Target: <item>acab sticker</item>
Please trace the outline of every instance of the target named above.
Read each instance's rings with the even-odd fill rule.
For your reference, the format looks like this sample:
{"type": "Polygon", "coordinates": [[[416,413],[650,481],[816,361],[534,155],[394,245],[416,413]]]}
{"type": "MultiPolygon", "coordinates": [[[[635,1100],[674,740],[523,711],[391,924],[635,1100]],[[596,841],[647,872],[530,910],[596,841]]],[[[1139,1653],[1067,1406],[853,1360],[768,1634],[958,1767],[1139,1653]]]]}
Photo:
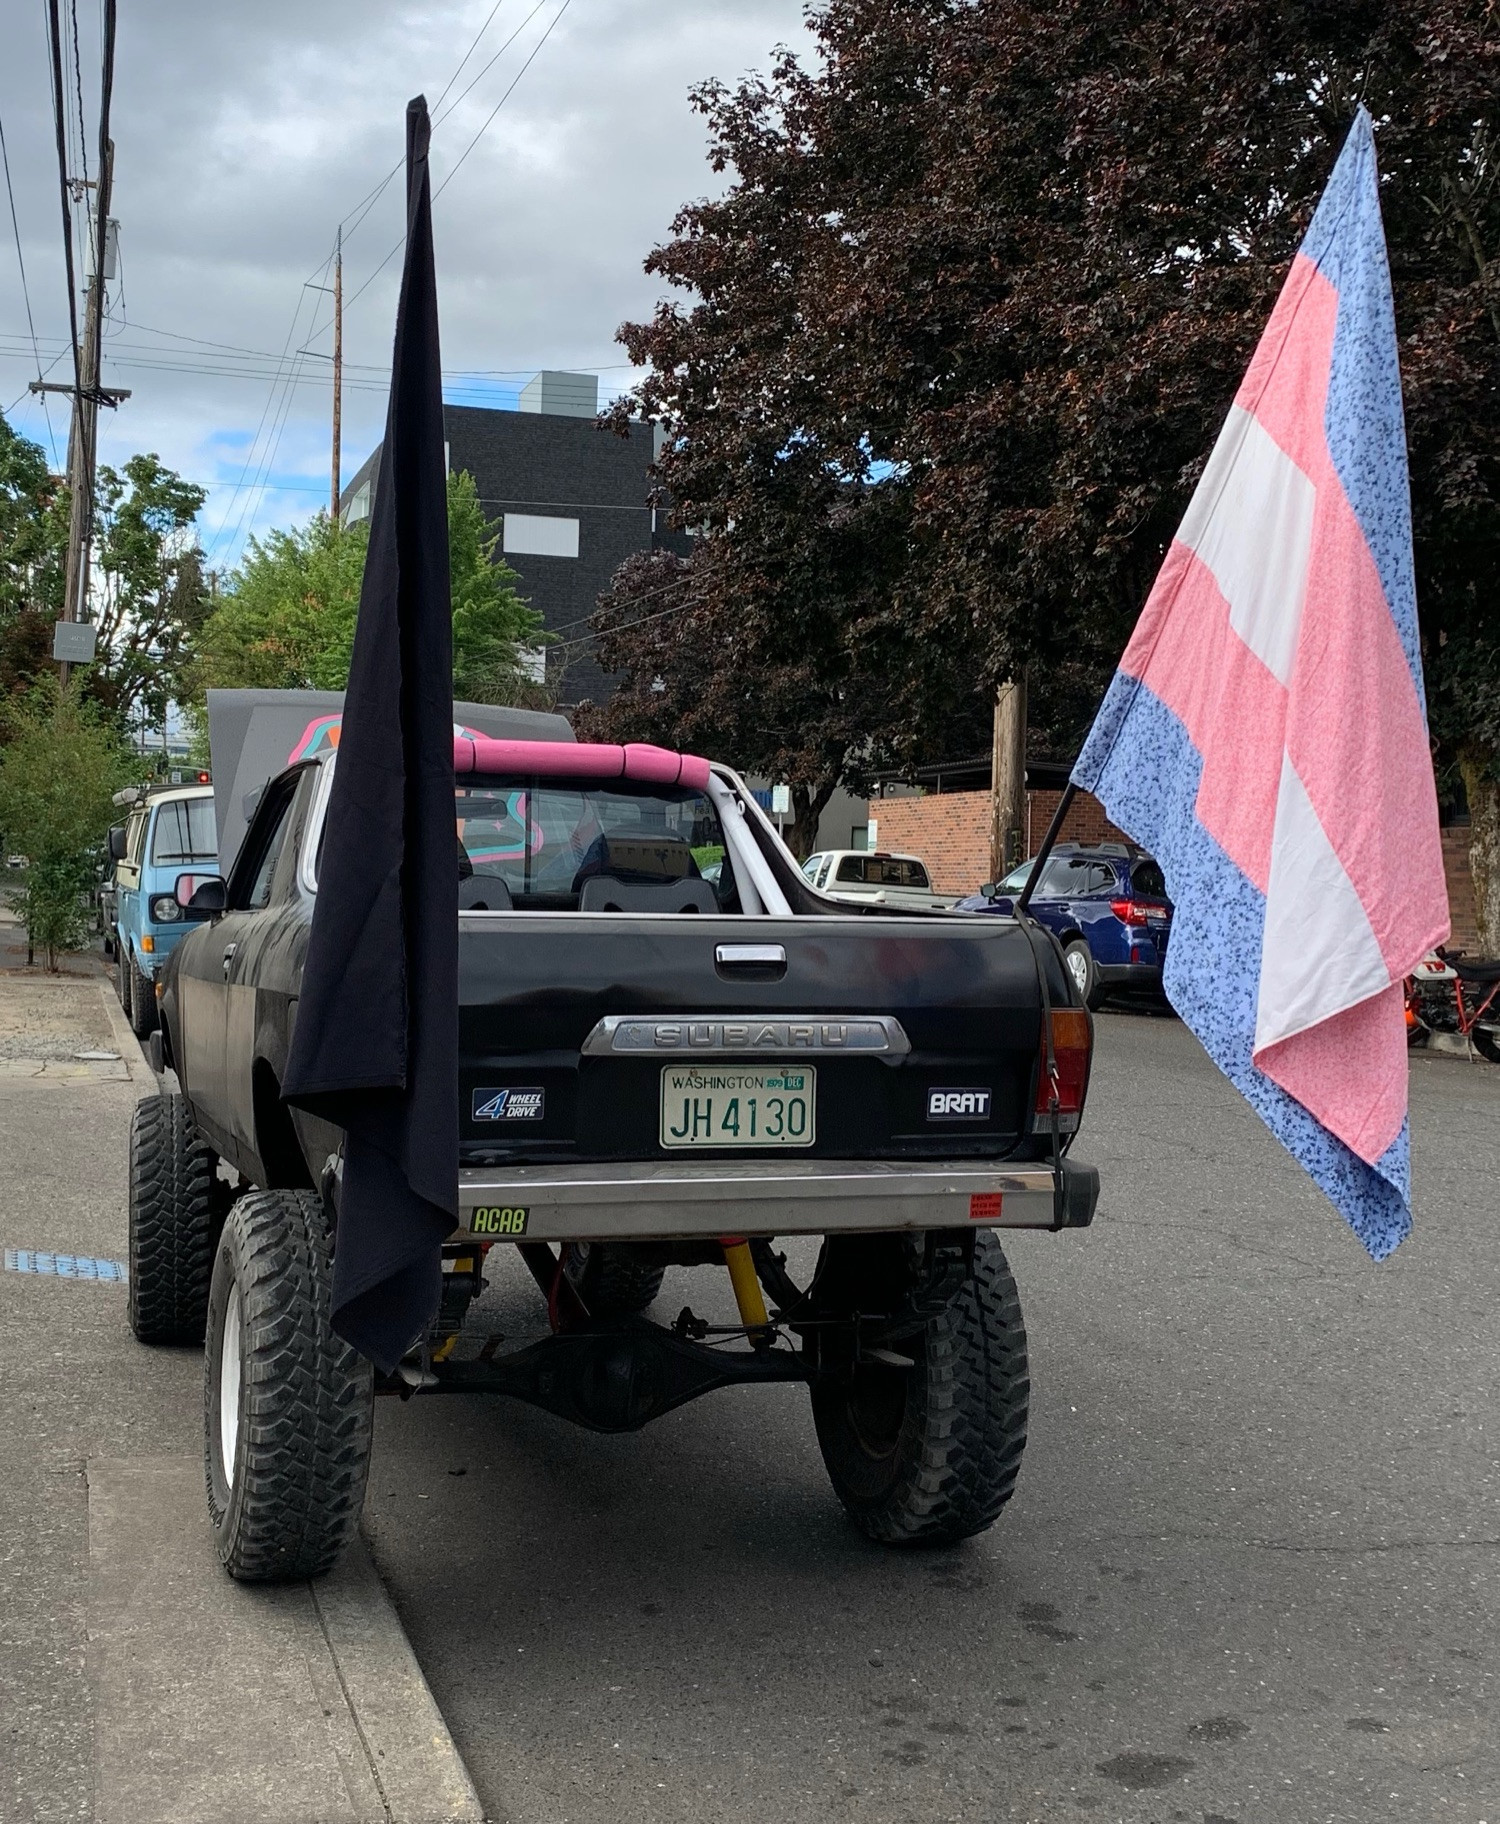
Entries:
{"type": "Polygon", "coordinates": [[[527,1207],[507,1206],[478,1206],[473,1211],[468,1225],[471,1233],[498,1236],[521,1236],[526,1233],[529,1211],[527,1207]]]}

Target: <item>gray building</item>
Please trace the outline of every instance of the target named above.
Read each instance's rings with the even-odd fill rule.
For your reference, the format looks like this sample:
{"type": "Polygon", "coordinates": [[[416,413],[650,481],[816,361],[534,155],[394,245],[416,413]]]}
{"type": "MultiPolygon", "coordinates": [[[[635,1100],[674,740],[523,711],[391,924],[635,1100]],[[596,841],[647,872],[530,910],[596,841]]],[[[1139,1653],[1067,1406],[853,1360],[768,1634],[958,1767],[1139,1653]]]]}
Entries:
{"type": "MultiPolygon", "coordinates": [[[[665,547],[687,555],[691,540],[667,528],[664,514],[650,506],[653,428],[637,422],[625,438],[597,427],[597,376],[548,371],[538,375],[522,390],[519,411],[452,405],[443,407],[449,468],[473,475],[485,513],[502,528],[501,550],[520,580],[519,591],[559,639],[545,654],[546,676],[564,706],[608,696],[611,683],[598,667],[588,635],[587,620],[620,563],[630,554],[665,547]]],[[[368,517],[381,455],[378,445],[340,495],[346,524],[368,517]]]]}

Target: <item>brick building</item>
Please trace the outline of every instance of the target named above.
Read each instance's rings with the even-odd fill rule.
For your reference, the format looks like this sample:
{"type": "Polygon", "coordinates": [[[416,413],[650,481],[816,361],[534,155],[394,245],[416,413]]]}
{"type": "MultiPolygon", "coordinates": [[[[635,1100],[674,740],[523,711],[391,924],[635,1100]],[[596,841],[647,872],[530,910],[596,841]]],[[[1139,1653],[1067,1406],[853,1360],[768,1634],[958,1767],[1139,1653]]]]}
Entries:
{"type": "MultiPolygon", "coordinates": [[[[992,811],[987,761],[927,771],[942,775],[934,789],[878,797],[870,802],[870,817],[880,851],[917,853],[926,862],[937,892],[970,894],[989,881],[992,811]],[[984,785],[977,789],[962,789],[970,776],[982,769],[984,785]]],[[[1056,811],[1066,779],[1066,768],[1034,764],[1027,772],[1026,853],[1035,854],[1056,811]]],[[[1126,840],[1090,794],[1078,793],[1070,807],[1059,840],[1085,842],[1126,840]]]]}
{"type": "MultiPolygon", "coordinates": [[[[925,769],[916,776],[926,789],[896,788],[869,803],[879,849],[917,854],[925,861],[938,892],[965,894],[977,891],[989,878],[992,809],[989,787],[988,757],[925,769]]],[[[1451,945],[1476,954],[1480,949],[1475,898],[1469,857],[1470,827],[1467,823],[1444,825],[1442,849],[1452,925],[1451,945]]],[[[1041,764],[1028,767],[1026,854],[1035,855],[1059,802],[1068,768],[1041,764]]],[[[1129,840],[1107,818],[1101,805],[1089,794],[1080,792],[1071,806],[1058,840],[1084,842],[1129,840]]]]}

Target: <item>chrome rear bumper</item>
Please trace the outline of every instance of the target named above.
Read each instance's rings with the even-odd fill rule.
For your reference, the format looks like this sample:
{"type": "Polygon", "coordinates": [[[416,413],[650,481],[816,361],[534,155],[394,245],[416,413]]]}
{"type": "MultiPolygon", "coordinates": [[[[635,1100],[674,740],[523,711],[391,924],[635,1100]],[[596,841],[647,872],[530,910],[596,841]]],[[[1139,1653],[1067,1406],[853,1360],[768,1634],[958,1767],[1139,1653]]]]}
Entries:
{"type": "Polygon", "coordinates": [[[968,1227],[1047,1228],[1087,1226],[1093,1219],[1099,1184],[1097,1168],[1064,1159],[1060,1211],[1049,1165],[1006,1165],[971,1161],[909,1164],[805,1160],[695,1163],[664,1161],[464,1169],[460,1173],[460,1234],[452,1239],[563,1240],[652,1240],[968,1227]]]}

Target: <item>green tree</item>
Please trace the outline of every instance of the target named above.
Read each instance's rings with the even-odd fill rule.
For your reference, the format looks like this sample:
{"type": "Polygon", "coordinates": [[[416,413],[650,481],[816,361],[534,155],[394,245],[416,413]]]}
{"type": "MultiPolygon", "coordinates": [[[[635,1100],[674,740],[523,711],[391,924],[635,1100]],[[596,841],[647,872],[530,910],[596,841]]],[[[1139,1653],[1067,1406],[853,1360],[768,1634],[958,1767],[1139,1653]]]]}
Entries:
{"type": "Polygon", "coordinates": [[[304,526],[250,539],[239,569],[230,576],[202,630],[194,676],[194,695],[208,688],[342,688],[346,681],[367,541],[367,523],[343,529],[323,511],[304,526]]]}
{"type": "Polygon", "coordinates": [[[165,720],[169,703],[182,697],[197,638],[210,607],[194,522],[207,493],[163,465],[153,453],[130,456],[121,469],[100,467],[96,492],[92,609],[98,630],[97,659],[84,673],[84,690],[125,729],[138,715],[157,726],[165,720]]]}
{"type": "MultiPolygon", "coordinates": [[[[995,684],[1029,668],[1035,753],[1074,752],[1192,491],[1360,99],[1375,116],[1406,393],[1419,596],[1432,719],[1446,776],[1461,769],[1474,817],[1474,869],[1489,947],[1500,953],[1500,602],[1500,39],[1492,0],[1338,0],[1317,8],[1274,0],[1205,0],[1192,7],[1136,7],[1119,0],[828,0],[810,12],[817,59],[780,54],[769,76],[697,92],[723,194],[685,207],[647,269],[690,295],[620,335],[649,378],[617,413],[650,417],[668,430],[658,475],[681,523],[706,530],[693,561],[695,589],[726,666],[768,675],[822,653],[874,668],[870,739],[907,759],[982,749],[995,684]]],[[[620,628],[612,662],[647,679],[658,628],[643,603],[635,637],[620,628]]],[[[847,699],[829,689],[825,714],[836,722],[847,699]]]]}
{"type": "Polygon", "coordinates": [[[6,849],[26,856],[27,866],[15,903],[33,946],[44,951],[48,968],[55,971],[58,952],[80,948],[87,934],[87,896],[98,866],[99,848],[115,815],[111,795],[133,777],[138,765],[107,716],[84,696],[76,678],[65,691],[54,678],[44,678],[27,698],[14,701],[6,717],[7,744],[0,751],[0,826],[6,849]]]}
{"type": "Polygon", "coordinates": [[[0,702],[26,689],[51,668],[51,635],[62,601],[67,533],[67,494],[59,478],[50,474],[43,449],[17,434],[0,414],[0,702]]]}
{"type": "MultiPolygon", "coordinates": [[[[368,539],[368,523],[345,528],[321,511],[305,526],[250,539],[245,557],[202,628],[193,680],[196,695],[210,688],[344,688],[347,678],[368,539]]],[[[526,702],[542,694],[521,674],[521,650],[546,643],[540,616],[516,595],[516,574],[496,556],[500,533],[485,519],[472,476],[460,471],[448,476],[448,525],[453,616],[455,694],[476,702],[526,702]]]]}

